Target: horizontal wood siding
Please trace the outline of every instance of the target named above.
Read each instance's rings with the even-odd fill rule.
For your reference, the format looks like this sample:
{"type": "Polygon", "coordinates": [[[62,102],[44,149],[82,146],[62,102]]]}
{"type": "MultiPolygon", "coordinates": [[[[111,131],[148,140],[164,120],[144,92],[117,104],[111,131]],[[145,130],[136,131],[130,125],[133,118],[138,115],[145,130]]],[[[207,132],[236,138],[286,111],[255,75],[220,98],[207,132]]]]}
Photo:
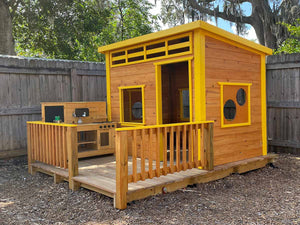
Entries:
{"type": "Polygon", "coordinates": [[[286,152],[300,154],[300,54],[292,54],[288,55],[269,56],[267,60],[267,90],[268,134],[269,151],[282,152],[286,152]]]}
{"type": "Polygon", "coordinates": [[[22,154],[26,154],[26,121],[30,121],[41,120],[41,109],[40,102],[61,101],[106,101],[106,89],[105,66],[103,63],[97,63],[81,62],[62,60],[54,60],[32,59],[0,56],[0,158],[13,156],[22,154]]]}
{"type": "Polygon", "coordinates": [[[227,163],[262,155],[262,142],[261,119],[261,106],[260,71],[261,67],[260,62],[260,55],[258,55],[220,41],[206,36],[205,62],[206,66],[205,70],[206,76],[206,94],[207,120],[214,120],[214,155],[215,165],[227,163]],[[251,125],[247,126],[228,128],[221,128],[220,119],[221,121],[220,102],[220,87],[217,82],[229,82],[252,83],[251,90],[251,125]]]}

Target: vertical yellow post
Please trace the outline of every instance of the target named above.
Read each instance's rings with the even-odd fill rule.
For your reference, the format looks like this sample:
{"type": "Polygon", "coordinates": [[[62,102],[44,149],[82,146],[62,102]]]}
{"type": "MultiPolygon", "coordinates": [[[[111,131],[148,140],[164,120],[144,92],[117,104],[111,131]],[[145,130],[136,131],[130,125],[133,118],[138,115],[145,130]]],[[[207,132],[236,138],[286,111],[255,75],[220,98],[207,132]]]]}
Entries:
{"type": "Polygon", "coordinates": [[[194,33],[194,89],[195,98],[194,107],[194,121],[205,121],[206,119],[206,100],[205,73],[205,37],[203,33],[202,33],[200,29],[196,29],[194,33]]]}
{"type": "Polygon", "coordinates": [[[119,131],[121,132],[116,132],[116,141],[115,139],[116,145],[116,195],[114,200],[114,204],[115,208],[122,209],[126,209],[127,205],[127,201],[128,181],[128,150],[127,135],[126,131],[119,131]]]}
{"type": "Polygon", "coordinates": [[[77,176],[78,174],[78,158],[77,139],[77,127],[68,127],[67,130],[67,145],[68,159],[68,163],[69,183],[69,188],[73,190],[74,191],[78,189],[79,189],[80,185],[77,182],[73,181],[73,177],[77,176]]]}
{"type": "Polygon", "coordinates": [[[266,115],[267,111],[266,102],[266,71],[265,60],[265,56],[263,53],[261,56],[261,115],[262,133],[262,153],[263,155],[267,155],[267,122],[266,115]]]}
{"type": "Polygon", "coordinates": [[[108,121],[111,121],[112,117],[111,119],[111,87],[110,82],[111,84],[110,75],[110,54],[108,51],[106,54],[105,52],[106,64],[106,82],[107,98],[107,113],[108,121]]]}

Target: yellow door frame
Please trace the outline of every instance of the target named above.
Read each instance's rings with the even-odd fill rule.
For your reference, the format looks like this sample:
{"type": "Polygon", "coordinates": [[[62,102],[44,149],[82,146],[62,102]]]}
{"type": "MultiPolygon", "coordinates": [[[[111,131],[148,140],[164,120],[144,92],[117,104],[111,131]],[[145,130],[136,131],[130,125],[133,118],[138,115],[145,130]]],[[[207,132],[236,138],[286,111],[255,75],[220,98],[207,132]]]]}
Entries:
{"type": "Polygon", "coordinates": [[[172,64],[180,62],[184,62],[186,61],[188,62],[188,66],[189,86],[189,93],[190,113],[190,117],[189,121],[192,122],[193,116],[193,106],[192,101],[193,97],[192,92],[192,65],[193,55],[189,57],[183,58],[170,60],[154,63],[155,67],[156,79],[156,121],[157,125],[163,124],[162,117],[162,85],[161,78],[162,80],[161,73],[161,66],[163,65],[172,64]]]}

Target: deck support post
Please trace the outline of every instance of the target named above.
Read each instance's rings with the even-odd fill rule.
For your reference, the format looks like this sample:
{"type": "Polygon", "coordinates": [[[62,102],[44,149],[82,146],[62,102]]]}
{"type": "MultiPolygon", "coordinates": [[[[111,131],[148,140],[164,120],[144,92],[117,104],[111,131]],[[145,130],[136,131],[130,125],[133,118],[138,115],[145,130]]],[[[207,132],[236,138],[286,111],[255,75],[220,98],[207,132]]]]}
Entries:
{"type": "Polygon", "coordinates": [[[116,141],[115,139],[116,147],[116,193],[114,201],[114,204],[115,208],[121,209],[125,209],[127,206],[127,202],[128,180],[128,148],[127,137],[127,133],[123,131],[119,131],[121,132],[116,132],[116,141]]]}
{"type": "Polygon", "coordinates": [[[68,163],[69,183],[69,188],[73,190],[74,191],[79,189],[80,185],[79,183],[74,181],[73,178],[73,177],[78,175],[78,159],[77,140],[77,127],[68,127],[67,130],[67,145],[68,159],[68,163]]]}
{"type": "Polygon", "coordinates": [[[32,125],[27,123],[27,152],[28,168],[28,174],[29,172],[32,176],[33,174],[34,176],[35,172],[33,169],[31,164],[33,163],[32,154],[32,145],[31,138],[32,134],[30,128],[32,125]]]}
{"type": "Polygon", "coordinates": [[[208,123],[210,124],[206,124],[204,130],[203,129],[204,135],[204,151],[205,157],[204,155],[203,169],[208,170],[213,170],[214,168],[214,157],[213,142],[213,138],[214,134],[213,129],[213,123],[208,123]]]}

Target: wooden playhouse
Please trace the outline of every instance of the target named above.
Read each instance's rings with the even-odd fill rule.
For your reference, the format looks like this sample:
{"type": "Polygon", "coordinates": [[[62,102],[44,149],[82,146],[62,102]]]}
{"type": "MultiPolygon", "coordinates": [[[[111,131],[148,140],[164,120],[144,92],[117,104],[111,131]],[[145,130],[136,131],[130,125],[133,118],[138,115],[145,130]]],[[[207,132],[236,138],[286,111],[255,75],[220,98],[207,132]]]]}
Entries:
{"type": "Polygon", "coordinates": [[[159,193],[176,190],[189,184],[205,182],[222,178],[234,172],[243,172],[262,167],[274,157],[267,154],[265,60],[266,55],[272,54],[272,50],[201,21],[195,22],[105,46],[99,48],[99,52],[104,53],[106,57],[107,91],[107,121],[118,123],[118,128],[113,129],[115,156],[80,160],[78,164],[78,131],[88,130],[90,125],[96,129],[99,124],[86,124],[84,128],[76,124],[55,124],[43,122],[28,122],[29,172],[42,171],[54,176],[56,182],[64,179],[70,182],[70,187],[74,190],[81,186],[102,193],[115,199],[115,207],[126,208],[127,202],[159,193]],[[54,140],[58,139],[62,144],[55,147],[47,147],[51,141],[46,142],[48,129],[52,132],[51,128],[46,128],[44,133],[35,134],[35,131],[47,126],[62,126],[60,133],[54,140]],[[60,156],[64,164],[57,163],[51,156],[60,156]]]}

